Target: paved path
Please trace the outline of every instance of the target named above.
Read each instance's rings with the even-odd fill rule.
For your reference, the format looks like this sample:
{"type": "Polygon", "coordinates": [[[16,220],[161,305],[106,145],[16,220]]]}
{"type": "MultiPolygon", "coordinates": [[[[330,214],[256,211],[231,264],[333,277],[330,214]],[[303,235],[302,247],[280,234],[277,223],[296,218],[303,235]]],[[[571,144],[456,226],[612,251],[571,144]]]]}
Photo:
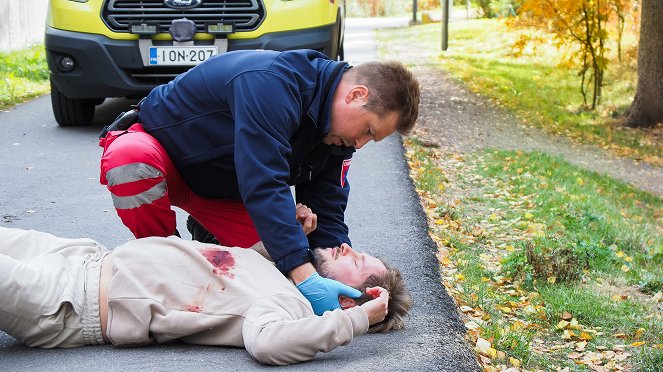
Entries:
{"type": "MultiPolygon", "coordinates": [[[[354,247],[383,257],[402,269],[415,302],[406,330],[385,334],[360,336],[349,345],[325,354],[321,354],[313,361],[287,368],[293,371],[335,371],[340,370],[375,371],[462,371],[479,370],[462,337],[462,328],[453,302],[441,287],[434,245],[427,234],[426,220],[410,181],[400,138],[396,134],[377,144],[371,144],[357,154],[349,174],[353,188],[347,214],[354,247]]],[[[0,226],[39,229],[67,237],[88,236],[111,248],[131,238],[113,211],[109,195],[98,182],[98,161],[101,151],[96,144],[96,137],[104,122],[123,109],[123,102],[110,102],[97,109],[97,122],[90,128],[59,128],[53,119],[48,96],[0,113],[0,191],[0,226]]],[[[0,369],[13,371],[30,370],[138,370],[151,371],[174,370],[214,370],[251,371],[266,368],[253,361],[243,349],[206,347],[178,344],[120,349],[104,346],[62,350],[28,349],[0,331],[0,369]]],[[[376,22],[348,20],[345,54],[352,63],[376,58],[372,30],[376,22]]]]}

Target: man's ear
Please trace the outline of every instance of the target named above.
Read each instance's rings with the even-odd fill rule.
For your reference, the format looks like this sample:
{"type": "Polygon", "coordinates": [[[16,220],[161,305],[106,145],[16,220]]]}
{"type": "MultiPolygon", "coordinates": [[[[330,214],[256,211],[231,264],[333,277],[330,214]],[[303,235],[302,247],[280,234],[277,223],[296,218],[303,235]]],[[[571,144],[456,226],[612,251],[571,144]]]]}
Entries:
{"type": "Polygon", "coordinates": [[[346,103],[349,103],[354,101],[358,99],[365,101],[367,101],[369,93],[369,88],[363,85],[358,85],[356,86],[355,86],[349,90],[346,96],[346,103]]]}
{"type": "Polygon", "coordinates": [[[357,306],[357,305],[354,299],[343,295],[339,295],[339,302],[342,309],[348,309],[357,306]]]}

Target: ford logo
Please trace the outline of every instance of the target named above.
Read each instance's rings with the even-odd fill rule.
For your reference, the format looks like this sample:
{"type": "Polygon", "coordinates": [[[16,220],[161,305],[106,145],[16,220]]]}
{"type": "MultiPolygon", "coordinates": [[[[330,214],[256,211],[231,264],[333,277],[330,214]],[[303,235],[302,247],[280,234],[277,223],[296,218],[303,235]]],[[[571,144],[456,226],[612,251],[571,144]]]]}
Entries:
{"type": "Polygon", "coordinates": [[[202,0],[164,0],[163,3],[168,7],[178,9],[189,9],[194,8],[202,4],[202,0]]]}

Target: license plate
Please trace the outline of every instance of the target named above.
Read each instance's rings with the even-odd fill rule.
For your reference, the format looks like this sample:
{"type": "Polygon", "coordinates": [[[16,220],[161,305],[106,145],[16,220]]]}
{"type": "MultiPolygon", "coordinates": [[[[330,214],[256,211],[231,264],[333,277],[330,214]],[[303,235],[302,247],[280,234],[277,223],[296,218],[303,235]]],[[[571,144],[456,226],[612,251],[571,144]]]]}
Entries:
{"type": "Polygon", "coordinates": [[[218,53],[218,46],[212,46],[182,47],[178,46],[165,46],[161,47],[149,47],[149,65],[196,65],[210,58],[218,53]]]}

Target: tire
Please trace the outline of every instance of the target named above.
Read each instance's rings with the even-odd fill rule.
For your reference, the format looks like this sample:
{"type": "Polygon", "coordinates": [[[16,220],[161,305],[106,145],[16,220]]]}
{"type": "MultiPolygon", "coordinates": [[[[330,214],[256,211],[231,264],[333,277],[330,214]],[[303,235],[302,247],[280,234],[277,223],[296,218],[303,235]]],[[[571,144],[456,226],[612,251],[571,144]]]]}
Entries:
{"type": "Polygon", "coordinates": [[[95,106],[99,99],[71,99],[62,94],[52,81],[50,81],[51,93],[51,100],[53,112],[57,123],[61,126],[65,127],[74,126],[86,126],[90,125],[94,116],[95,106]]]}

